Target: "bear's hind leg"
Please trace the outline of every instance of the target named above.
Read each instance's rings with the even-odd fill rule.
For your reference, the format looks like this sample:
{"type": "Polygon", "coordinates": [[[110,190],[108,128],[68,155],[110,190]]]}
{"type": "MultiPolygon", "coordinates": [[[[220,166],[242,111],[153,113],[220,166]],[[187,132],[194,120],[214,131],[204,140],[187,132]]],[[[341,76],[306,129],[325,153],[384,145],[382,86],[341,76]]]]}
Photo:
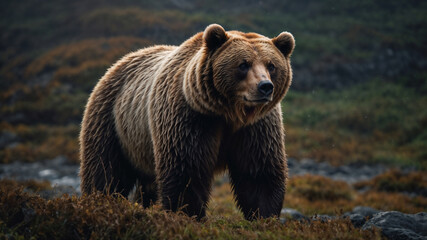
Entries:
{"type": "Polygon", "coordinates": [[[80,135],[80,153],[81,165],[80,172],[82,193],[89,194],[95,191],[100,191],[108,194],[119,193],[126,197],[134,186],[136,181],[136,173],[129,160],[123,152],[116,130],[115,123],[115,117],[113,111],[115,102],[124,82],[119,73],[116,77],[116,72],[119,65],[110,70],[101,80],[95,88],[89,99],[83,118],[80,135]]]}
{"type": "Polygon", "coordinates": [[[146,208],[156,203],[156,202],[158,198],[158,191],[155,176],[150,176],[145,174],[139,173],[141,174],[138,174],[135,196],[134,197],[134,201],[141,203],[142,203],[144,208],[146,208]]]}
{"type": "Polygon", "coordinates": [[[84,143],[82,150],[83,156],[80,170],[81,182],[81,187],[82,193],[90,194],[95,191],[100,191],[107,194],[119,193],[126,197],[135,185],[136,181],[136,174],[134,169],[124,155],[116,137],[106,136],[102,139],[105,141],[95,141],[89,134],[83,133],[80,137],[84,143]]]}

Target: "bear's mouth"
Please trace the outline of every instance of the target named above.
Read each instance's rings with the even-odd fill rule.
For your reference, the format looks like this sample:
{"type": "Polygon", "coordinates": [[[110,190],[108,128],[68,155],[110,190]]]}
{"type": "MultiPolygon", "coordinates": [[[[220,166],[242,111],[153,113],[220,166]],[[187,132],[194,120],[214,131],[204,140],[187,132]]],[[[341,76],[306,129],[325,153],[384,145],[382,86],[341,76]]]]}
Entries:
{"type": "Polygon", "coordinates": [[[264,97],[256,99],[248,99],[245,95],[243,98],[245,99],[243,100],[248,102],[255,103],[264,103],[272,101],[272,97],[264,97]]]}

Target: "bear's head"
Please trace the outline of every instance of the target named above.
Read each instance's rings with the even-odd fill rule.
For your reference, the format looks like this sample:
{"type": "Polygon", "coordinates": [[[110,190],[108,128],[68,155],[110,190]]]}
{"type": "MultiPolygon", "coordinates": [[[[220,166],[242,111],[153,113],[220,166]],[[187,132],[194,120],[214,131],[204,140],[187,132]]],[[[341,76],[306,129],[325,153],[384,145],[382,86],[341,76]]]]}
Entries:
{"type": "Polygon", "coordinates": [[[200,111],[224,116],[226,120],[239,126],[253,123],[266,114],[282,100],[292,81],[292,72],[290,64],[290,57],[295,45],[294,37],[289,32],[283,32],[273,39],[254,33],[244,33],[236,31],[225,31],[219,24],[212,24],[207,27],[202,36],[202,45],[201,49],[194,59],[196,79],[192,79],[196,82],[187,86],[186,95],[187,99],[192,96],[198,95],[192,105],[200,111]]]}

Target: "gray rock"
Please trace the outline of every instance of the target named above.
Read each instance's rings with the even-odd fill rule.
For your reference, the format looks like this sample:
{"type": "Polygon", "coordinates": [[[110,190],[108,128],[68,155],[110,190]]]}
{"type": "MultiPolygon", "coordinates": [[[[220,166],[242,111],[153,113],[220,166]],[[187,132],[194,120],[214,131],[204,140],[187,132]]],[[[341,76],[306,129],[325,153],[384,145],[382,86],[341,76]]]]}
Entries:
{"type": "Polygon", "coordinates": [[[327,222],[331,220],[337,219],[337,217],[336,216],[322,215],[316,215],[312,217],[311,220],[325,222],[327,222]]]}
{"type": "Polygon", "coordinates": [[[283,208],[281,211],[281,215],[287,217],[289,217],[295,220],[308,220],[308,218],[298,211],[294,209],[288,208],[283,208]]]}
{"type": "MultiPolygon", "coordinates": [[[[13,179],[19,181],[32,179],[42,181],[46,180],[50,182],[54,187],[71,186],[80,195],[80,180],[78,176],[79,166],[75,164],[70,164],[67,158],[63,156],[59,156],[53,159],[39,162],[31,163],[14,162],[10,164],[0,164],[0,179],[5,178],[13,179]]],[[[66,191],[66,193],[70,193],[70,191],[66,191]]],[[[47,193],[48,196],[50,193],[47,193]]]]}
{"type": "Polygon", "coordinates": [[[366,217],[365,217],[360,214],[355,213],[353,214],[348,215],[348,216],[352,223],[354,227],[358,228],[362,227],[365,223],[366,221],[366,217]]]}
{"type": "Polygon", "coordinates": [[[279,219],[282,224],[286,224],[287,220],[286,218],[281,218],[279,219]]]}
{"type": "Polygon", "coordinates": [[[331,178],[331,179],[344,181],[350,184],[360,181],[370,179],[386,171],[388,169],[381,165],[375,165],[353,164],[346,165],[335,167],[326,162],[317,162],[312,159],[303,159],[299,161],[289,157],[288,162],[289,173],[290,177],[307,174],[320,175],[331,178]]]}
{"type": "Polygon", "coordinates": [[[289,168],[294,168],[296,164],[296,162],[297,160],[293,158],[289,157],[288,159],[287,157],[287,163],[289,168]]]}
{"type": "Polygon", "coordinates": [[[16,141],[18,140],[18,136],[14,133],[8,131],[4,131],[0,133],[0,149],[2,149],[6,147],[11,145],[12,144],[16,141]]]}
{"type": "Polygon", "coordinates": [[[377,210],[370,207],[360,206],[356,206],[355,208],[354,206],[352,213],[354,214],[358,214],[364,217],[368,217],[370,219],[376,214],[380,212],[380,211],[377,210]]]}
{"type": "Polygon", "coordinates": [[[66,165],[68,164],[68,160],[65,156],[61,155],[58,156],[53,159],[49,161],[51,165],[56,166],[61,166],[66,165]]]}
{"type": "Polygon", "coordinates": [[[371,218],[380,211],[377,210],[369,207],[361,206],[355,206],[351,212],[344,213],[343,216],[344,218],[347,217],[349,218],[354,226],[358,228],[362,227],[365,223],[367,219],[371,219],[371,218]]]}
{"type": "Polygon", "coordinates": [[[373,227],[377,227],[381,229],[383,235],[389,239],[393,240],[420,239],[427,240],[427,213],[425,212],[420,213],[416,214],[406,214],[399,212],[393,211],[388,212],[381,212],[374,215],[372,219],[369,220],[363,225],[362,230],[370,229],[373,227]]]}

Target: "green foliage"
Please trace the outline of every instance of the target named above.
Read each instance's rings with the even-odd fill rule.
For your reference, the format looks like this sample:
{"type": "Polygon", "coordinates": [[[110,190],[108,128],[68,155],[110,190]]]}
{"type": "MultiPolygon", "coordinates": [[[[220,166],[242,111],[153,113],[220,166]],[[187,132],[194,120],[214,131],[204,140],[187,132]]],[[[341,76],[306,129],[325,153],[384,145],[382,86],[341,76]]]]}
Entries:
{"type": "Polygon", "coordinates": [[[328,161],[337,164],[360,161],[389,163],[395,165],[415,166],[422,169],[427,169],[427,141],[425,127],[426,127],[427,111],[423,106],[427,100],[422,88],[416,89],[397,82],[386,82],[382,80],[374,80],[340,91],[334,91],[320,90],[309,93],[290,91],[289,95],[285,100],[283,106],[284,117],[287,129],[287,149],[289,155],[302,158],[307,157],[328,161]]]}

